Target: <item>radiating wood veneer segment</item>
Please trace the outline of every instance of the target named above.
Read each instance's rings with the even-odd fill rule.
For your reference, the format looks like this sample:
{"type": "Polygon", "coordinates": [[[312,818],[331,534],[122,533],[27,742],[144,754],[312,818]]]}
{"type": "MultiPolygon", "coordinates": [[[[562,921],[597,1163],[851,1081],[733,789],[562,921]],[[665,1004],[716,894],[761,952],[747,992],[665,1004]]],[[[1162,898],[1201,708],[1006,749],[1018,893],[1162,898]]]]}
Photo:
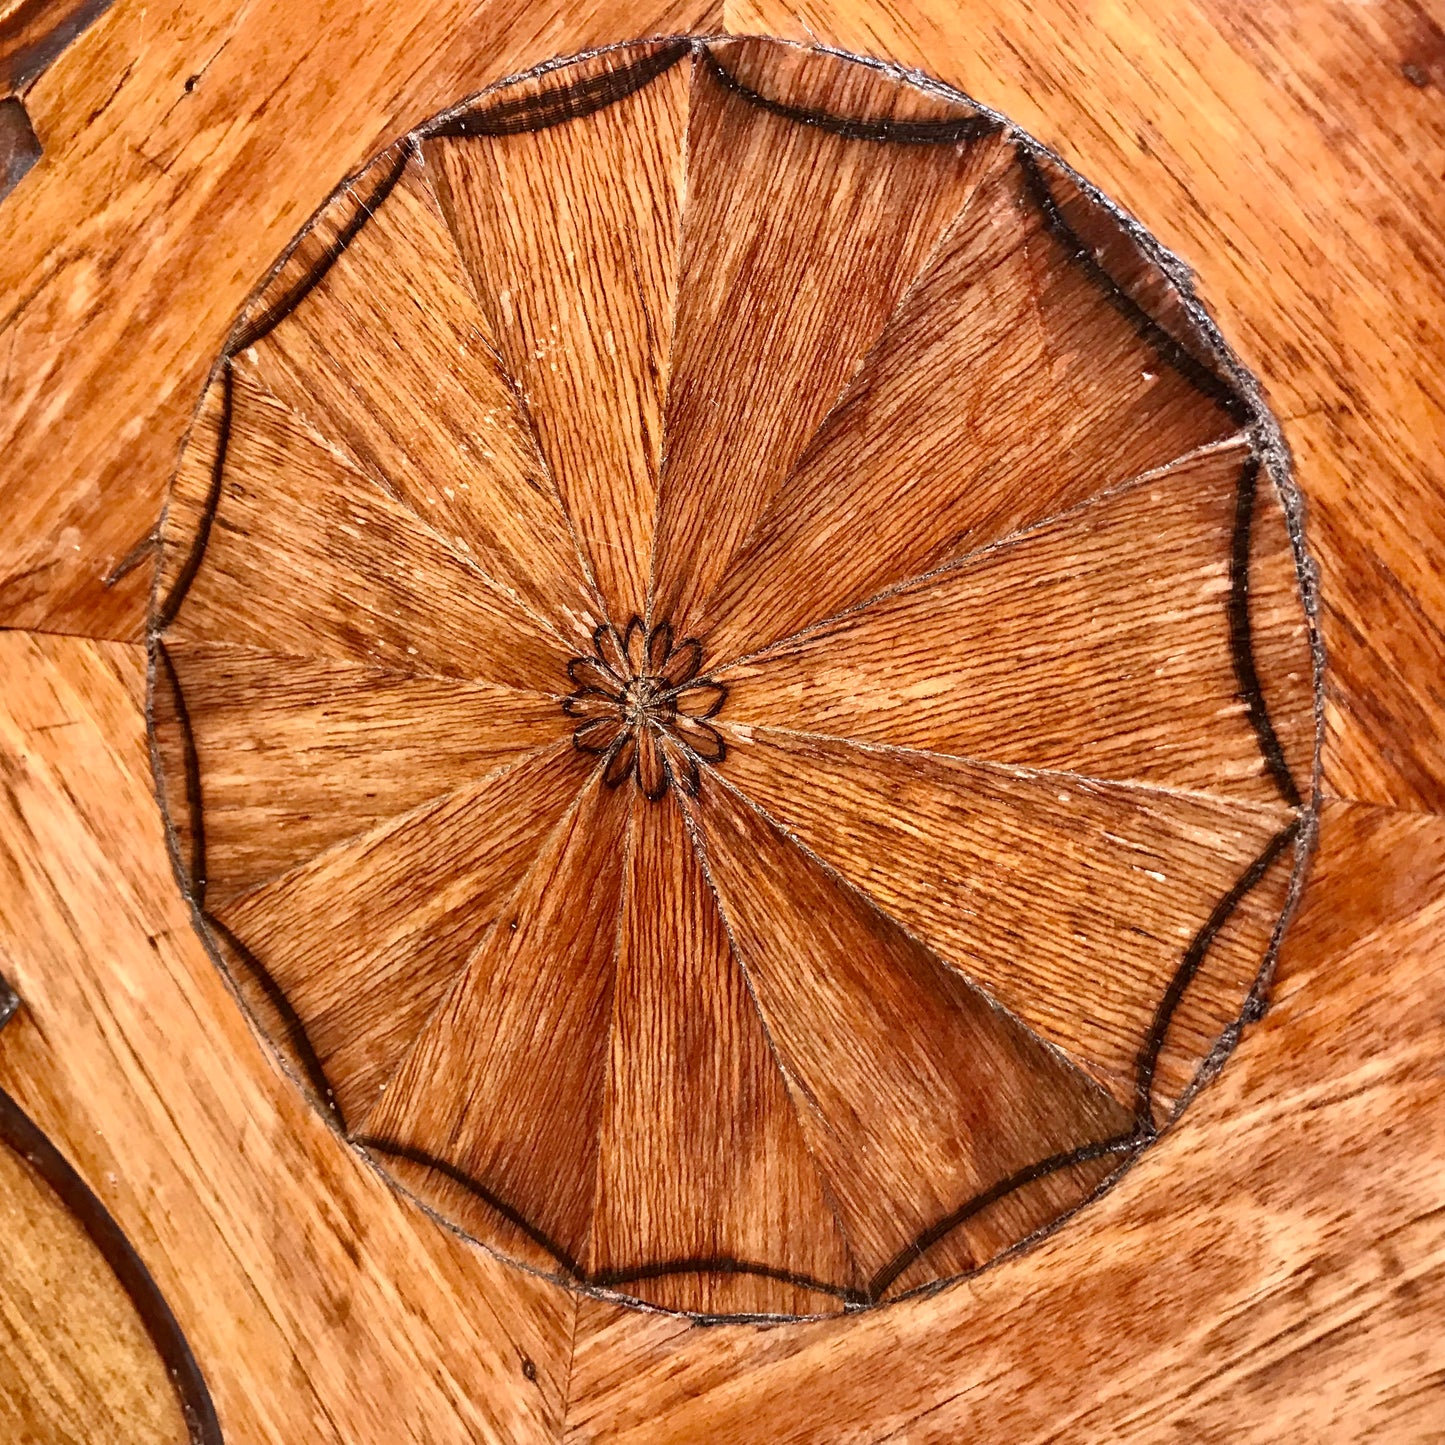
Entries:
{"type": "MultiPolygon", "coordinates": [[[[294,1011],[344,1121],[363,1119],[420,1031],[498,919],[547,836],[570,808],[591,764],[564,741],[498,769],[357,838],[341,842],[308,861],[228,902],[208,890],[208,910],[264,969],[294,1011]],[[427,868],[428,888],[416,889],[417,868],[427,868]]],[[[253,999],[257,990],[240,958],[240,977],[253,999]]]]}
{"type": "Polygon", "coordinates": [[[1070,261],[1031,192],[1029,172],[1011,145],[996,150],[994,165],[788,479],[778,489],[706,610],[701,627],[712,657],[729,660],[1061,511],[1238,430],[1230,415],[1171,366],[1116,307],[1096,279],[1070,261]]]}
{"type": "Polygon", "coordinates": [[[618,1283],[629,1292],[660,1305],[719,1313],[807,1314],[837,1308],[830,1295],[779,1279],[725,1272],[727,1261],[757,1264],[837,1288],[862,1285],[796,1115],[764,1019],[760,1017],[677,802],[668,797],[649,817],[634,817],[612,992],[608,1083],[599,1147],[597,1204],[589,1253],[591,1273],[602,1278],[646,1262],[696,1262],[697,1274],[618,1283]]]}
{"type": "MultiPolygon", "coordinates": [[[[715,783],[697,817],[710,875],[809,1143],[843,1221],[853,1256],[870,1286],[927,1230],[980,1192],[1047,1157],[1129,1132],[1130,1116],[1094,1081],[1070,1066],[859,895],[834,879],[741,800],[715,783]]],[[[928,1250],[929,1278],[945,1278],[969,1270],[1068,1207],[1078,1197],[1048,1189],[978,1233],[966,1222],[928,1250]]]]}
{"type": "Polygon", "coordinates": [[[568,647],[401,505],[332,451],[293,414],[243,376],[233,380],[233,416],[219,500],[208,536],[204,566],[186,591],[166,635],[168,642],[231,642],[281,654],[355,661],[402,671],[443,673],[550,693],[564,682],[568,647]]]}
{"type": "MultiPolygon", "coordinates": [[[[237,357],[237,368],[262,384],[494,579],[585,642],[600,606],[583,581],[568,523],[525,415],[494,352],[488,328],[421,164],[402,150],[403,173],[354,238],[285,320],[237,357]]],[[[387,178],[399,159],[389,151],[353,187],[364,198],[387,178]]],[[[252,308],[258,326],[277,314],[284,292],[252,308]]]]}
{"type": "MultiPolygon", "coordinates": [[[[431,140],[422,147],[508,372],[519,383],[555,483],[586,552],[599,589],[614,620],[645,612],[678,273],[678,219],[681,208],[690,65],[684,61],[588,119],[514,137],[431,140]]],[[[606,56],[580,65],[590,72],[622,62],[606,56]]]]}
{"type": "Polygon", "coordinates": [[[483,946],[418,1039],[374,1110],[357,1124],[360,1134],[440,1160],[506,1200],[559,1252],[578,1262],[585,1256],[595,1199],[598,1138],[606,1073],[613,970],[625,868],[627,825],[634,792],[606,789],[596,774],[550,836],[483,946]]]}
{"type": "Polygon", "coordinates": [[[665,452],[650,611],[687,633],[701,603],[728,571],[729,561],[864,357],[967,198],[996,141],[970,141],[969,127],[988,127],[971,107],[910,89],[850,60],[750,41],[719,43],[696,63],[689,111],[679,299],[667,398],[665,452]],[[778,115],[731,89],[732,79],[749,90],[803,112],[954,126],[954,136],[935,144],[889,145],[778,115]]]}
{"type": "MultiPolygon", "coordinates": [[[[1106,1084],[1126,1107],[1133,1106],[1135,1068],[1161,999],[1194,936],[1222,898],[1293,816],[1286,808],[1243,807],[1208,798],[1051,776],[913,752],[728,727],[727,778],[795,838],[968,978],[1106,1084]]],[[[1253,979],[1273,921],[1247,899],[1241,906],[1257,923],[1232,965],[1242,978],[1253,979]]]]}
{"type": "MultiPolygon", "coordinates": [[[[182,690],[203,804],[208,901],[217,905],[346,840],[568,736],[555,697],[434,676],[414,676],[324,659],[285,657],[241,647],[179,644],[166,651],[182,690]]],[[[170,729],[158,733],[164,769],[178,773],[185,768],[185,739],[170,729]]]]}
{"type": "MultiPolygon", "coordinates": [[[[1232,621],[1237,500],[1248,449],[1239,443],[1204,453],[862,607],[719,674],[729,688],[727,721],[815,733],[1271,803],[1281,798],[1241,691],[1232,621]]],[[[1312,761],[1311,655],[1292,549],[1272,483],[1256,493],[1254,545],[1247,591],[1254,667],[1276,701],[1270,719],[1286,734],[1297,785],[1307,788],[1312,761]]]]}

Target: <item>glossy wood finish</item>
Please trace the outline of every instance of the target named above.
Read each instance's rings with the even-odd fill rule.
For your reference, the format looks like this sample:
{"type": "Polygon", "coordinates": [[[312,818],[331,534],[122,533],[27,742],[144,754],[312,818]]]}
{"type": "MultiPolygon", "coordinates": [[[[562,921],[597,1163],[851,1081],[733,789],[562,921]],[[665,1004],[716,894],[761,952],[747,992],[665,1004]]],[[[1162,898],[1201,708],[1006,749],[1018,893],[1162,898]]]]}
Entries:
{"type": "Polygon", "coordinates": [[[626,45],[547,68],[436,117],[383,152],[331,200],[244,309],[206,388],[165,521],[152,638],[156,762],[183,881],[213,951],[341,1131],[445,1219],[504,1253],[577,1285],[708,1315],[816,1314],[879,1301],[974,1270],[1068,1214],[1131,1161],[1225,1055],[1261,994],[1314,834],[1312,600],[1294,495],[1272,423],[1162,256],[1048,156],[969,102],[851,59],[774,41],[626,45]],[[536,774],[539,822],[462,802],[496,773],[489,803],[536,774]],[[745,1177],[715,1167],[741,1143],[745,1177]],[[688,1015],[719,1007],[715,1033],[688,1015]]]}
{"type": "MultiPolygon", "coordinates": [[[[107,589],[100,583],[149,531],[191,400],[240,298],[334,179],[403,123],[493,74],[601,40],[686,26],[780,33],[919,64],[1015,117],[1124,203],[1198,270],[1200,290],[1276,406],[1308,501],[1330,663],[1322,839],[1302,914],[1284,948],[1273,1009],[1171,1132],[1112,1189],[1043,1245],[963,1285],[853,1319],[780,1328],[710,1327],[570,1297],[458,1246],[416,1261],[429,1222],[350,1180],[347,1152],[249,1038],[177,909],[143,790],[135,651],[45,640],[6,655],[6,778],[27,822],[7,831],[0,948],[48,1045],[4,1060],[7,1086],[74,1158],[159,1277],[213,1385],[229,1439],[392,1440],[400,1428],[441,1440],[894,1439],[1432,1439],[1440,1412],[1439,1113],[1440,783],[1439,498],[1427,461],[1440,429],[1431,362],[1440,316],[1432,224],[1441,140],[1439,31],[1412,5],[1112,7],[891,4],[740,4],[678,20],[482,8],[464,34],[441,4],[407,18],[363,4],[342,22],[254,4],[238,16],[176,4],[166,26],[123,1],[27,94],[47,156],[0,208],[6,441],[5,618],[15,625],[137,637],[150,554],[107,589]],[[376,55],[402,78],[378,83],[376,55]]],[[[422,1001],[491,913],[456,914],[477,882],[467,871],[423,902],[401,885],[432,815],[469,837],[468,801],[548,756],[545,750],[476,778],[471,794],[419,806],[297,871],[356,930],[387,929],[399,992],[331,999],[342,1037],[406,990],[415,956],[422,1001]],[[346,895],[344,850],[375,846],[381,886],[346,895]]],[[[1126,768],[1197,769],[1188,727],[1230,686],[1226,670],[1191,667],[1157,690],[1108,687],[1130,629],[1083,629],[1074,643],[1100,660],[1084,702],[1126,768]],[[1179,722],[1151,734],[1143,698],[1179,722]]],[[[424,412],[390,430],[376,407],[325,418],[351,471],[405,467],[467,538],[468,499],[431,486],[427,451],[470,423],[439,404],[436,440],[409,451],[424,412]]],[[[924,705],[903,735],[896,704],[848,716],[872,746],[955,736],[970,721],[924,705]]],[[[1291,715],[1298,631],[1272,610],[1257,623],[1279,662],[1259,679],[1273,716],[1291,715]]],[[[1241,806],[1265,779],[1249,759],[1237,713],[1214,733],[1241,806]]],[[[776,665],[767,706],[836,715],[846,683],[810,698],[776,665]]],[[[1112,272],[1157,307],[1160,280],[1102,237],[1112,272]]],[[[1287,555],[1268,513],[1253,537],[1258,580],[1287,555]]],[[[924,625],[914,653],[935,677],[958,669],[924,625]]],[[[1157,1077],[1187,1078],[1196,1046],[1164,1043],[1157,1077]]],[[[507,583],[537,609],[557,573],[540,567],[507,583]]],[[[847,666],[892,696],[897,681],[855,646],[847,666]]],[[[287,1057],[285,1021],[265,1013],[267,992],[249,984],[248,1000],[287,1057]]],[[[969,683],[1006,694],[1012,679],[969,655],[969,683]]],[[[1201,494],[1199,575],[1221,566],[1201,494]]],[[[679,1250],[747,1239],[747,1214],[679,1250]]],[[[1208,608],[1170,611],[1179,638],[1199,637],[1208,608]]],[[[1060,184],[1061,207],[1096,245],[1089,212],[1060,184]]],[[[1027,666],[1016,683],[1035,708],[1055,698],[1027,666]]],[[[327,918],[300,891],[297,917],[324,942],[327,918]]],[[[1278,737],[1296,773],[1309,728],[1278,737]]],[[[719,1278],[706,1308],[747,1308],[719,1278]]],[[[764,1303],[786,1313],[804,1306],[785,1284],[764,1303]]],[[[1106,528],[1081,515],[1072,555],[1106,528]]],[[[463,393],[485,370],[458,351],[463,393]]],[[[1220,1009],[1237,983],[1201,979],[1220,1009]]],[[[672,1134],[699,1174],[717,1166],[672,1134]]],[[[1280,887],[1277,857],[1257,888],[1280,887]]]]}

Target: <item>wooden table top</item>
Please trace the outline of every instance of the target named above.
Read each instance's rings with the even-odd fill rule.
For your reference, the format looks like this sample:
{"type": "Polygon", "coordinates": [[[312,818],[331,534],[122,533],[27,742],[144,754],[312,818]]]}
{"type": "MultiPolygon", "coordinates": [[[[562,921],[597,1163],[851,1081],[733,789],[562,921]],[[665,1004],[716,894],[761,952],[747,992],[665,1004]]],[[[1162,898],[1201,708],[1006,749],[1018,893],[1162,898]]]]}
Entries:
{"type": "Polygon", "coordinates": [[[0,5],[0,61],[33,141],[0,203],[0,501],[1,1027],[0,1426],[20,1441],[1156,1440],[1441,1439],[1442,1217],[1442,578],[1439,213],[1445,39],[1411,4],[1145,7],[874,5],[301,7],[0,5]]]}

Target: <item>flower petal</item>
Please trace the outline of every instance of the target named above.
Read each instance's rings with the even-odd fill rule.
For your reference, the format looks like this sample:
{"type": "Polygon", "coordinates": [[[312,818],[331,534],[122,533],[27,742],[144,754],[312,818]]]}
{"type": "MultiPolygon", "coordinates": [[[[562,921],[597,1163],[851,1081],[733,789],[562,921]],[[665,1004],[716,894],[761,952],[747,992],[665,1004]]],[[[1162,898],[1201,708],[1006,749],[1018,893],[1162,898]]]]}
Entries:
{"type": "Polygon", "coordinates": [[[621,785],[633,772],[637,754],[637,742],[635,732],[628,731],[615,745],[604,770],[603,781],[610,787],[615,788],[621,785]]]}
{"type": "Polygon", "coordinates": [[[676,690],[672,695],[677,711],[697,719],[712,718],[720,710],[727,696],[727,688],[708,678],[700,678],[676,690]]]}
{"type": "Polygon", "coordinates": [[[662,733],[660,739],[665,763],[671,782],[687,797],[697,797],[700,790],[700,774],[696,758],[670,734],[662,733]]]}
{"type": "Polygon", "coordinates": [[[726,745],[720,733],[706,722],[680,714],[674,719],[673,726],[676,736],[683,742],[701,759],[708,762],[719,762],[726,756],[726,745]]]}
{"type": "Polygon", "coordinates": [[[669,654],[658,674],[672,687],[677,687],[693,679],[700,669],[702,651],[700,642],[695,638],[686,638],[669,654]]]}
{"type": "Polygon", "coordinates": [[[649,632],[647,640],[647,673],[654,675],[660,674],[671,651],[673,633],[670,623],[664,621],[649,632]]]}
{"type": "Polygon", "coordinates": [[[634,615],[627,625],[623,640],[623,651],[629,676],[641,675],[646,669],[646,630],[642,620],[639,616],[634,615]]]}
{"type": "Polygon", "coordinates": [[[593,637],[594,650],[602,665],[620,684],[624,684],[631,674],[628,668],[615,631],[608,623],[602,623],[594,630],[593,637]]]}
{"type": "Polygon", "coordinates": [[[616,744],[624,729],[621,718],[615,715],[608,717],[595,718],[580,725],[573,733],[573,744],[578,751],[596,755],[605,753],[616,744]]]}
{"type": "Polygon", "coordinates": [[[584,720],[619,716],[619,701],[613,694],[591,689],[584,690],[564,698],[562,708],[567,716],[584,720]]]}
{"type": "Polygon", "coordinates": [[[654,726],[649,725],[640,729],[637,740],[637,772],[638,784],[645,797],[652,801],[659,801],[668,789],[668,776],[660,741],[659,730],[654,726]]]}
{"type": "Polygon", "coordinates": [[[589,657],[575,657],[567,663],[567,673],[579,693],[599,693],[615,697],[619,695],[625,685],[601,662],[589,657]]]}

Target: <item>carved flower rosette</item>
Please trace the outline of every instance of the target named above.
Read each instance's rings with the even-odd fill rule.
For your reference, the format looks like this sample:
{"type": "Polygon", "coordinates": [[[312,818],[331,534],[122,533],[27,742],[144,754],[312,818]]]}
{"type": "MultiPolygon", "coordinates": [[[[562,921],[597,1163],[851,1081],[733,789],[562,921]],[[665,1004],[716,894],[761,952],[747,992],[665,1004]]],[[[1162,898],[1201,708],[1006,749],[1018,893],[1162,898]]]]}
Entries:
{"type": "Polygon", "coordinates": [[[1298,513],[1272,420],[1195,300],[1183,267],[1030,137],[952,90],[884,66],[771,40],[634,43],[540,68],[420,125],[339,187],[248,302],[208,381],[166,507],[151,637],[154,758],[178,871],[204,937],[266,1037],[346,1139],[428,1210],[505,1256],[583,1289],[710,1316],[797,1316],[880,1302],[969,1273],[1056,1224],[1104,1189],[1170,1124],[1258,1014],[1313,831],[1316,678],[1298,513]]]}

